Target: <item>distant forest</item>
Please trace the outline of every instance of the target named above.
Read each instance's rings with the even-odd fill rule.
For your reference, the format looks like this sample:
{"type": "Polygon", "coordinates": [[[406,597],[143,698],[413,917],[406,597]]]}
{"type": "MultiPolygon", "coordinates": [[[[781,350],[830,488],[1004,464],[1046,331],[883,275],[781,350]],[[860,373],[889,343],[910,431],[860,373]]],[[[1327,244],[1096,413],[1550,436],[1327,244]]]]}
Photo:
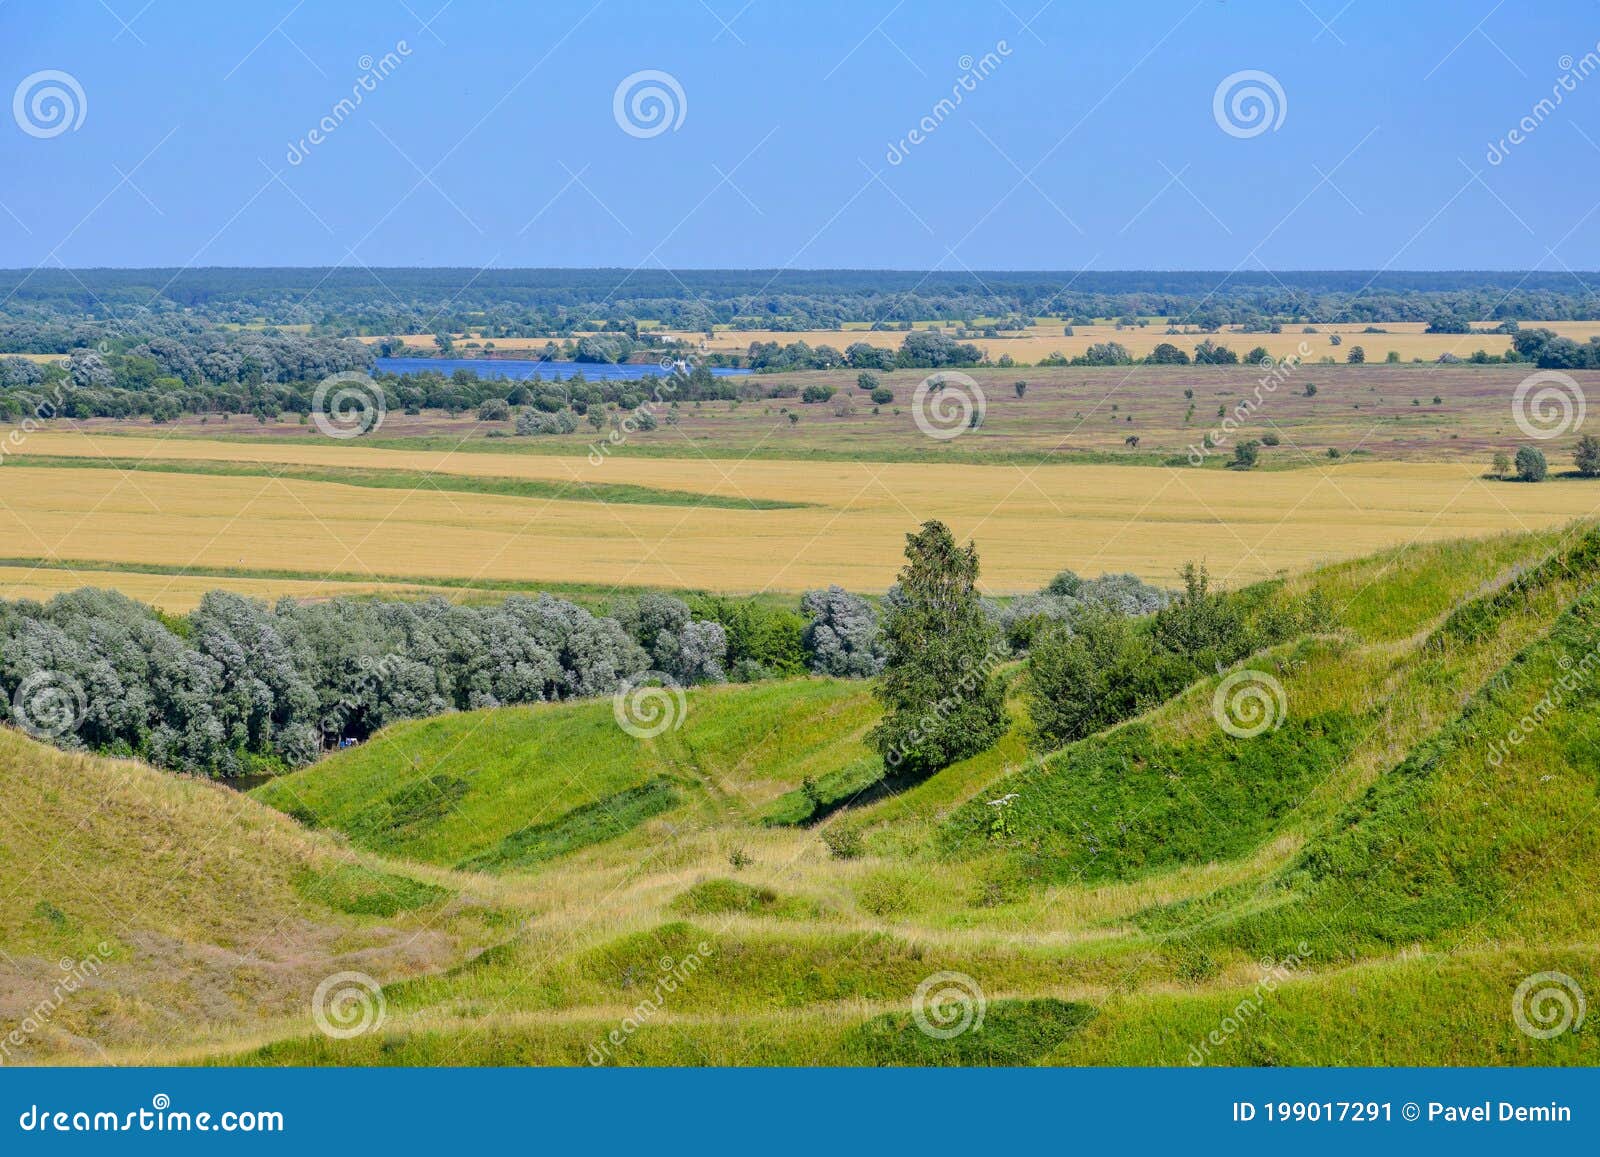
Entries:
{"type": "Polygon", "coordinates": [[[0,271],[0,326],[28,322],[31,335],[48,328],[60,347],[27,352],[65,352],[84,343],[85,326],[121,334],[173,333],[183,324],[261,324],[307,326],[328,337],[476,331],[487,337],[562,335],[600,323],[622,328],[645,320],[688,331],[722,325],[753,329],[797,330],[834,328],[846,322],[896,327],[912,321],[988,318],[1014,323],[1040,316],[1067,318],[1175,317],[1200,327],[1334,322],[1600,320],[1600,302],[1573,273],[1489,271],[1109,272],[929,272],[874,270],[706,270],[390,268],[41,269],[0,271]]]}

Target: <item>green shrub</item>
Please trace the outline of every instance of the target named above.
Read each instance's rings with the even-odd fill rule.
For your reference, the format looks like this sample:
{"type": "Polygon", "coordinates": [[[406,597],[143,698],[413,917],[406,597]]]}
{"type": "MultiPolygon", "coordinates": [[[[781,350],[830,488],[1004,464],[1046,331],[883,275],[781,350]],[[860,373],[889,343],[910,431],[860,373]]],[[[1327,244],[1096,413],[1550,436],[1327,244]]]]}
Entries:
{"type": "Polygon", "coordinates": [[[1546,479],[1548,472],[1548,463],[1543,453],[1535,447],[1525,446],[1518,450],[1514,461],[1518,479],[1525,482],[1540,482],[1546,479]]]}

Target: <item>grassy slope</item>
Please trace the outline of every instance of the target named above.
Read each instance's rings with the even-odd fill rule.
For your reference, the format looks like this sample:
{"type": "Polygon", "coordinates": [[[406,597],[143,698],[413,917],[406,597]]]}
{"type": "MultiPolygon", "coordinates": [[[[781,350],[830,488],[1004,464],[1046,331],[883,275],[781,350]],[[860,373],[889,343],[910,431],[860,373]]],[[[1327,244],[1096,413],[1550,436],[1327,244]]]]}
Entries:
{"type": "Polygon", "coordinates": [[[856,761],[873,709],[865,688],[816,680],[694,692],[684,729],[642,744],[616,729],[608,702],[504,711],[417,723],[260,791],[376,849],[451,865],[477,856],[501,889],[539,914],[500,947],[455,970],[391,987],[389,1030],[343,1043],[297,1032],[242,1056],[257,1063],[581,1063],[650,994],[666,963],[697,959],[696,974],[604,1059],[611,1063],[1187,1063],[1191,1048],[1252,997],[1252,1016],[1211,1050],[1210,1063],[1597,1063],[1593,1033],[1534,1042],[1510,1021],[1510,993],[1529,972],[1558,969],[1593,987],[1599,866],[1592,820],[1600,774],[1600,675],[1548,712],[1545,724],[1491,772],[1484,749],[1600,644],[1594,557],[1571,552],[1577,537],[1545,534],[1415,548],[1294,578],[1287,589],[1321,588],[1340,613],[1337,630],[1246,661],[1283,681],[1290,710],[1284,727],[1252,741],[1220,738],[1209,714],[1213,679],[1145,717],[1029,766],[1021,749],[1001,751],[826,819],[864,831],[866,855],[834,860],[811,829],[762,827],[758,819],[785,790],[856,761]],[[906,1020],[912,991],[939,969],[968,973],[989,998],[985,1034],[934,1045],[906,1020]],[[673,810],[608,831],[574,820],[549,844],[550,802],[612,805],[588,816],[631,816],[617,795],[667,781],[678,798],[673,810]],[[437,775],[466,782],[441,810],[394,808],[396,790],[437,775]],[[1020,784],[1015,838],[991,843],[982,799],[1020,784]],[[1261,957],[1303,956],[1292,975],[1261,996],[1261,957]],[[494,859],[495,849],[543,848],[533,859],[494,859]]]}
{"type": "Polygon", "coordinates": [[[0,907],[0,1023],[15,1027],[68,977],[60,962],[96,961],[87,983],[39,1018],[44,1026],[9,1059],[95,1059],[111,1048],[136,1059],[146,1047],[233,1036],[285,1017],[292,1032],[308,1022],[310,995],[322,977],[352,967],[388,980],[459,960],[465,947],[495,936],[496,915],[459,895],[452,883],[354,855],[323,836],[309,835],[275,812],[217,785],[174,777],[136,763],[58,752],[8,729],[0,731],[0,894],[8,897],[0,907]]]}
{"type": "Polygon", "coordinates": [[[623,833],[665,811],[711,818],[745,815],[809,777],[866,758],[861,738],[878,713],[866,685],[822,679],[801,679],[775,683],[699,689],[688,692],[682,726],[651,739],[636,739],[618,727],[610,700],[471,712],[400,724],[357,748],[256,789],[258,798],[314,825],[340,829],[362,847],[437,864],[497,869],[525,866],[623,833]]]}

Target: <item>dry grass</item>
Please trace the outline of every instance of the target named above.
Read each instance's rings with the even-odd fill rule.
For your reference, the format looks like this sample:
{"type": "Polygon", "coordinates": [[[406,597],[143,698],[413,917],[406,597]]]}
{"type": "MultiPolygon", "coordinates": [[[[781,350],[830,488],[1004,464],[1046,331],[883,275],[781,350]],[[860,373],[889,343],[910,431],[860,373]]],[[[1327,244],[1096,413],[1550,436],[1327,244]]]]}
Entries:
{"type": "Polygon", "coordinates": [[[138,763],[63,753],[33,742],[11,728],[0,728],[0,895],[0,1026],[34,1026],[20,1046],[9,1039],[11,1061],[51,1058],[102,1059],[104,1049],[129,1046],[148,1058],[152,1049],[229,1036],[267,1018],[293,1014],[304,1019],[314,987],[330,973],[355,967],[387,980],[438,968],[459,959],[466,941],[484,942],[478,916],[440,888],[434,906],[377,920],[329,906],[330,888],[341,871],[387,871],[388,865],[351,852],[336,840],[304,831],[284,816],[226,788],[161,772],[138,763]],[[83,984],[64,998],[55,993],[73,971],[83,984]],[[61,962],[91,962],[66,969],[61,962]]]}

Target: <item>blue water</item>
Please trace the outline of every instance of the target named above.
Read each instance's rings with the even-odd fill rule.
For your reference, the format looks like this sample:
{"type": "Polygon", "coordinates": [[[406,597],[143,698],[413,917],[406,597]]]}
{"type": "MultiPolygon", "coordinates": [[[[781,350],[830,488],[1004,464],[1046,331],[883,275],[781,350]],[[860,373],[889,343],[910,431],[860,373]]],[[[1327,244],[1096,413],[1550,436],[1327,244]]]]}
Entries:
{"type": "MultiPolygon", "coordinates": [[[[525,381],[541,375],[544,380],[562,380],[580,372],[589,380],[630,380],[652,375],[663,378],[668,373],[659,363],[637,364],[617,364],[509,359],[465,359],[398,357],[380,357],[375,359],[375,371],[401,374],[434,371],[450,377],[457,369],[465,369],[481,378],[499,378],[525,381]]],[[[711,368],[713,376],[742,376],[752,372],[745,369],[711,368]]]]}

